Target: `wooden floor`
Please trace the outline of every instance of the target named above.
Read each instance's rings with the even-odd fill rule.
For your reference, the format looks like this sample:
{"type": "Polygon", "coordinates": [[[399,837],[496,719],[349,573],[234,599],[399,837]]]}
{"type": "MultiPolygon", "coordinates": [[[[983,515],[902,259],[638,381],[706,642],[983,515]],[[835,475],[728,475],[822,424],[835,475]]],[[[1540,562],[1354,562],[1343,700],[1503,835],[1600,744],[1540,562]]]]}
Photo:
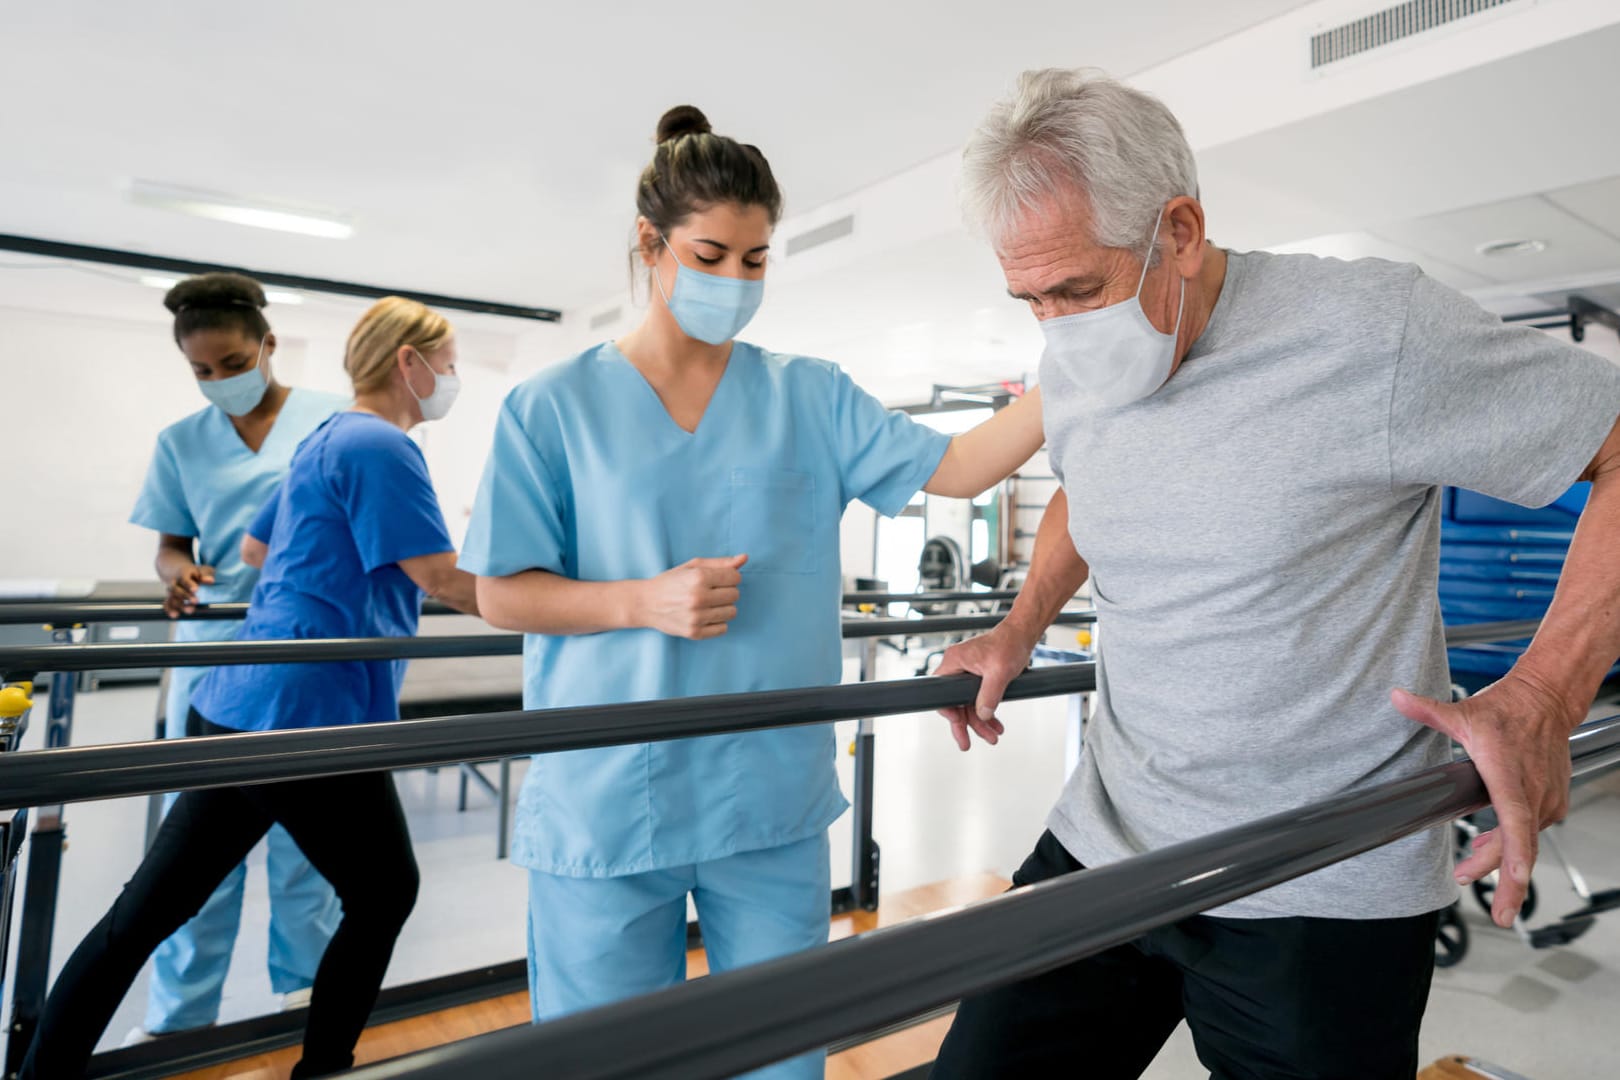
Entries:
{"type": "MultiPolygon", "coordinates": [[[[530,1013],[527,993],[516,993],[449,1010],[373,1027],[364,1032],[356,1051],[357,1064],[375,1062],[529,1022],[530,1013]]],[[[835,940],[961,904],[994,896],[1009,887],[1007,882],[991,874],[980,874],[885,896],[878,913],[858,912],[833,918],[831,937],[835,940]]],[[[946,1016],[854,1048],[828,1059],[827,1080],[880,1080],[932,1060],[951,1020],[946,1016]]],[[[300,1053],[295,1047],[183,1074],[183,1080],[284,1080],[300,1053]]],[[[696,977],[708,971],[701,948],[688,955],[689,976],[696,977]]]]}

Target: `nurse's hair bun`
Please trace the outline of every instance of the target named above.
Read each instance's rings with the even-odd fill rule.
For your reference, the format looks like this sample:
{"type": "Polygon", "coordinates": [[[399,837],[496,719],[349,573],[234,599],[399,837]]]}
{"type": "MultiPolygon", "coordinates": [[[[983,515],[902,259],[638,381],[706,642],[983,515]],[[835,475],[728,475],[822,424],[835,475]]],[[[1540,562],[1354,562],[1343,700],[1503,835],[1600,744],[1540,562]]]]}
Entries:
{"type": "Polygon", "coordinates": [[[241,274],[225,272],[214,272],[184,279],[172,287],[164,297],[165,308],[177,315],[186,310],[245,308],[256,310],[263,309],[268,303],[265,293],[259,283],[241,274]]]}
{"type": "Polygon", "coordinates": [[[261,310],[269,303],[259,282],[240,274],[227,272],[212,272],[184,279],[172,287],[163,298],[165,306],[174,316],[174,336],[177,345],[193,333],[209,330],[236,330],[254,341],[262,341],[271,330],[261,310]]]}
{"type": "Polygon", "coordinates": [[[712,134],[712,126],[703,112],[694,106],[688,105],[679,105],[667,111],[661,118],[657,127],[656,142],[661,144],[685,135],[694,134],[712,134]]]}

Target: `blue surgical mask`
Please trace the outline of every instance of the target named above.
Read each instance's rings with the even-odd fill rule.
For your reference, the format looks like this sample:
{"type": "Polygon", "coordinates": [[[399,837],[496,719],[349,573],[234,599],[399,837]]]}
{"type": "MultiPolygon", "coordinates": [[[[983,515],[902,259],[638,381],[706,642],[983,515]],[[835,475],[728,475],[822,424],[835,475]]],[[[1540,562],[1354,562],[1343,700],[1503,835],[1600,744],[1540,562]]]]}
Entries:
{"type": "Polygon", "coordinates": [[[1175,328],[1167,335],[1154,327],[1141,304],[1141,292],[1163,215],[1162,209],[1153,231],[1135,295],[1131,299],[1096,310],[1046,320],[1040,324],[1046,343],[1042,359],[1063,369],[1075,381],[1075,393],[1097,407],[1119,407],[1148,397],[1164,384],[1172,373],[1185,295],[1185,279],[1181,279],[1181,294],[1175,328]]]}
{"type": "Polygon", "coordinates": [[[691,338],[713,345],[721,345],[733,339],[751,320],[763,301],[764,280],[747,280],[702,273],[681,263],[666,238],[662,238],[680,268],[673,291],[666,292],[655,265],[652,272],[661,294],[681,330],[691,338]]]}
{"type": "Polygon", "coordinates": [[[198,382],[199,389],[206,399],[233,417],[244,416],[258,406],[267,391],[268,385],[264,369],[264,340],[262,340],[254,368],[229,378],[198,382]]]}

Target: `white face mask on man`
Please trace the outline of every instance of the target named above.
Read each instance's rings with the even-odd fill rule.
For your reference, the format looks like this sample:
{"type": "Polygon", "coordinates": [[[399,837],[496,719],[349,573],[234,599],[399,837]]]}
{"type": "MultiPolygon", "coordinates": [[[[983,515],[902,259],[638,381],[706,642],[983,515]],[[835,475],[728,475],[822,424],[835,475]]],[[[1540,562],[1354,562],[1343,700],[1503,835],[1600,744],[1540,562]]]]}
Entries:
{"type": "Polygon", "coordinates": [[[1043,359],[1063,368],[1076,379],[1076,392],[1098,408],[1116,408],[1148,397],[1165,383],[1172,372],[1185,298],[1185,279],[1181,279],[1181,292],[1175,326],[1167,335],[1153,325],[1141,303],[1141,294],[1163,216],[1161,208],[1145,254],[1142,274],[1133,298],[1103,308],[1045,320],[1040,326],[1046,341],[1043,359]]]}
{"type": "Polygon", "coordinates": [[[451,374],[442,374],[434,370],[420,351],[412,347],[411,350],[435,379],[434,389],[425,397],[417,395],[408,377],[405,384],[413,397],[417,397],[424,421],[434,421],[442,419],[447,415],[453,405],[461,387],[461,382],[458,376],[451,374]]]}

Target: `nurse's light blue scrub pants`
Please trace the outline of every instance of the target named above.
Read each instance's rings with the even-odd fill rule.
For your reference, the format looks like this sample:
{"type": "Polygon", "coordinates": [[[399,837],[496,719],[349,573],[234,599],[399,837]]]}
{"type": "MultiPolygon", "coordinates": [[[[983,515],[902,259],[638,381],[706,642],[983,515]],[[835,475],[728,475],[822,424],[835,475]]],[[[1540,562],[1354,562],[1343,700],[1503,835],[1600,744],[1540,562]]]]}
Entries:
{"type": "MultiPolygon", "coordinates": [[[[829,842],[825,831],[807,840],[697,864],[614,878],[571,878],[530,870],[528,929],[531,1006],[537,1022],[661,989],[685,981],[687,894],[695,901],[709,965],[718,973],[825,944],[829,934],[830,910],[829,842]]],[[[825,1051],[816,1051],[745,1075],[754,1080],[820,1080],[825,1070],[825,1051]]]]}
{"type": "MultiPolygon", "coordinates": [[[[217,1023],[225,983],[240,924],[247,872],[245,863],[237,865],[195,916],[154,952],[144,1029],[152,1034],[190,1030],[217,1023]]],[[[273,992],[283,994],[311,987],[321,959],[341,917],[341,908],[330,885],[309,863],[287,832],[278,825],[266,837],[271,914],[267,965],[273,992]]],[[[191,687],[201,669],[172,669],[165,718],[166,738],[184,737],[191,687]]],[[[176,796],[166,798],[166,812],[176,796]]]]}

